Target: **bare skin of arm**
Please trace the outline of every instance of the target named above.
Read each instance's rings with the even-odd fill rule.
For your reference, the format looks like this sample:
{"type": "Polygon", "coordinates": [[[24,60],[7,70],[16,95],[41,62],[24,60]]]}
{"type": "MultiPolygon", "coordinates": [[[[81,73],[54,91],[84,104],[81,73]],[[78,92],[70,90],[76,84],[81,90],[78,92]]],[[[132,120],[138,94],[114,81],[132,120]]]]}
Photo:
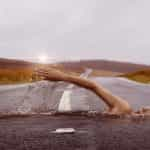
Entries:
{"type": "Polygon", "coordinates": [[[63,81],[75,84],[84,88],[88,89],[92,91],[101,98],[108,107],[108,113],[113,114],[118,114],[116,115],[125,114],[129,114],[133,111],[128,103],[128,102],[121,98],[114,95],[112,95],[112,93],[105,88],[95,82],[88,79],[87,79],[80,77],[68,74],[55,69],[40,69],[36,71],[36,74],[46,80],[53,81],[63,81]]]}

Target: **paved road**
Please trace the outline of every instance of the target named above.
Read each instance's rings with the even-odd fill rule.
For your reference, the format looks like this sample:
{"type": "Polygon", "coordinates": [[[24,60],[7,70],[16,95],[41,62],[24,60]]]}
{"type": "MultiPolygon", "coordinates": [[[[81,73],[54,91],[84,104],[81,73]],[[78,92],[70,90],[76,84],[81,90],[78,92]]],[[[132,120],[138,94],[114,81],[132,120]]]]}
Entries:
{"type": "MultiPolygon", "coordinates": [[[[74,110],[81,109],[84,111],[85,110],[89,110],[88,105],[87,105],[85,100],[83,99],[88,98],[84,95],[76,96],[77,95],[73,93],[73,88],[76,86],[73,84],[69,84],[66,89],[63,93],[61,99],[60,97],[60,102],[58,108],[59,112],[60,111],[66,112],[64,111],[70,111],[74,110]],[[78,99],[78,103],[77,104],[76,99],[78,99]],[[80,106],[82,107],[79,107],[80,106]]],[[[80,75],[80,77],[87,78],[90,74],[92,71],[92,69],[86,69],[85,72],[80,75]]]]}
{"type": "Polygon", "coordinates": [[[150,106],[150,84],[143,84],[128,80],[129,79],[121,78],[114,78],[108,77],[110,78],[99,78],[93,79],[97,82],[100,83],[105,87],[109,89],[113,94],[121,97],[128,101],[129,103],[135,110],[140,108],[143,107],[150,106]]]}
{"type": "MultiPolygon", "coordinates": [[[[40,81],[40,82],[28,84],[18,85],[12,85],[0,86],[0,113],[34,113],[54,111],[58,111],[61,98],[68,85],[68,83],[60,82],[54,82],[40,81]]],[[[132,107],[136,110],[142,107],[146,106],[150,106],[150,85],[142,84],[141,84],[121,78],[112,78],[108,77],[102,78],[95,78],[91,79],[93,80],[107,88],[115,95],[122,97],[127,100],[132,107]]],[[[105,105],[104,104],[100,98],[98,97],[92,92],[83,88],[81,88],[77,86],[75,86],[71,91],[71,102],[69,98],[70,107],[72,111],[77,111],[90,110],[101,111],[103,110],[105,105]]],[[[69,94],[70,96],[70,91],[69,94]]]]}
{"type": "MultiPolygon", "coordinates": [[[[42,150],[40,149],[49,150],[111,150],[150,150],[150,119],[137,118],[119,119],[107,118],[103,118],[99,116],[94,117],[74,116],[34,116],[30,117],[20,117],[0,118],[0,150],[42,150]],[[54,134],[51,132],[59,128],[74,128],[78,131],[73,134],[54,134]]],[[[43,112],[51,110],[58,110],[60,99],[65,90],[69,83],[59,82],[60,83],[52,82],[42,81],[37,83],[12,86],[0,86],[0,113],[7,112],[11,113],[22,112],[28,113],[35,112],[43,112]]],[[[150,85],[140,84],[121,78],[95,78],[91,79],[101,84],[110,90],[115,94],[124,98],[131,104],[134,109],[140,108],[142,106],[146,106],[150,105],[150,85]]],[[[86,97],[82,98],[84,106],[89,109],[101,110],[104,106],[97,96],[91,92],[82,88],[77,87],[73,89],[73,94],[72,96],[76,102],[76,104],[81,103],[80,97],[86,97]]]]}
{"type": "Polygon", "coordinates": [[[67,116],[59,116],[55,117],[45,116],[30,117],[6,118],[0,119],[0,150],[150,150],[150,120],[144,120],[140,119],[136,120],[128,119],[114,119],[102,118],[98,117],[92,118],[80,116],[69,117],[67,116]],[[66,128],[72,127],[76,129],[77,132],[73,134],[55,134],[51,132],[59,128],[66,128]]]}

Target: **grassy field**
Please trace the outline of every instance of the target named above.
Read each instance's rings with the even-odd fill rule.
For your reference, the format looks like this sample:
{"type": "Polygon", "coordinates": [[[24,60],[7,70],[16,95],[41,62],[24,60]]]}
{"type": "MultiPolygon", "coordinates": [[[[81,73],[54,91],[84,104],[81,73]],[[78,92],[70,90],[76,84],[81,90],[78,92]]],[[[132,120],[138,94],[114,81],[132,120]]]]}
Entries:
{"type": "Polygon", "coordinates": [[[137,81],[138,82],[150,84],[150,70],[141,70],[143,71],[138,71],[136,72],[123,75],[120,76],[125,77],[131,80],[137,81]]]}
{"type": "MultiPolygon", "coordinates": [[[[32,74],[34,74],[34,70],[35,68],[23,68],[25,69],[19,68],[12,68],[8,69],[0,68],[0,84],[11,84],[32,82],[39,80],[41,80],[36,76],[32,74]]],[[[116,76],[120,74],[116,72],[115,72],[100,70],[93,70],[93,71],[90,76],[116,76]]],[[[76,75],[78,76],[82,73],[84,72],[84,68],[83,70],[74,70],[76,71],[71,70],[67,70],[61,66],[52,66],[52,67],[61,71],[72,75],[76,75]]],[[[48,68],[51,66],[45,66],[48,68]]],[[[35,67],[37,68],[39,67],[35,67]]]]}
{"type": "Polygon", "coordinates": [[[150,66],[141,65],[126,63],[115,62],[105,61],[91,61],[71,62],[52,64],[43,64],[28,62],[19,60],[15,60],[3,59],[0,58],[0,84],[11,84],[33,82],[41,79],[34,75],[34,70],[38,68],[50,68],[48,67],[54,68],[66,73],[74,75],[79,75],[84,72],[86,68],[93,68],[93,72],[89,75],[92,76],[97,77],[104,76],[102,77],[111,76],[118,76],[125,77],[132,80],[139,82],[146,83],[150,83],[150,66]],[[145,70],[135,72],[135,70],[139,69],[140,68],[144,68],[145,70]]]}
{"type": "MultiPolygon", "coordinates": [[[[34,76],[33,77],[34,69],[32,68],[26,68],[22,69],[14,68],[12,69],[0,69],[0,84],[11,84],[32,82],[40,80],[38,77],[34,76]]],[[[90,76],[98,77],[103,76],[116,76],[128,78],[128,79],[143,83],[150,83],[150,70],[144,70],[132,73],[124,74],[122,75],[121,73],[108,71],[102,70],[93,70],[93,71],[90,76]]],[[[65,70],[62,66],[53,66],[53,67],[69,74],[75,75],[79,76],[81,72],[84,72],[80,70],[78,71],[65,70]]]]}
{"type": "Polygon", "coordinates": [[[32,82],[33,80],[32,76],[33,72],[33,70],[29,69],[18,69],[12,68],[14,69],[0,69],[0,84],[6,84],[21,83],[32,82]]]}

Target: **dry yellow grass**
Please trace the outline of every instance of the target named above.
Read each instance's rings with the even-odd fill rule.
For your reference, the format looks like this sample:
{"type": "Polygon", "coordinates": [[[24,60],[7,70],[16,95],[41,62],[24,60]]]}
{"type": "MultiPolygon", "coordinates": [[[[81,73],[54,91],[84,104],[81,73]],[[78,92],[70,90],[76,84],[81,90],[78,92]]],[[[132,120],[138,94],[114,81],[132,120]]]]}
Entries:
{"type": "Polygon", "coordinates": [[[91,74],[91,76],[97,77],[101,76],[105,77],[108,76],[112,76],[110,77],[114,76],[117,76],[122,74],[118,72],[114,72],[105,70],[96,70],[95,68],[91,74]]]}
{"type": "MultiPolygon", "coordinates": [[[[11,84],[20,83],[33,82],[41,79],[37,78],[39,77],[33,76],[34,68],[26,68],[22,69],[15,68],[11,69],[0,69],[0,84],[11,84]]],[[[93,71],[90,76],[94,76],[98,77],[99,76],[115,76],[119,75],[119,73],[115,72],[100,70],[93,70],[93,71]]],[[[83,71],[81,73],[80,69],[79,71],[75,71],[67,70],[62,67],[58,66],[52,66],[52,68],[57,69],[60,71],[64,72],[65,73],[69,73],[67,74],[79,76],[83,71]]],[[[39,65],[41,66],[36,66],[36,70],[38,68],[40,68],[44,66],[39,65]]],[[[48,66],[44,67],[45,68],[51,68],[48,66]]]]}
{"type": "Polygon", "coordinates": [[[30,69],[18,69],[12,68],[14,69],[0,69],[0,82],[1,84],[16,83],[31,82],[32,80],[32,75],[33,71],[30,69]]]}
{"type": "Polygon", "coordinates": [[[150,70],[140,70],[142,71],[138,71],[136,72],[123,75],[121,76],[124,77],[125,77],[131,80],[132,80],[143,83],[148,83],[149,85],[150,81],[150,70]]]}
{"type": "MultiPolygon", "coordinates": [[[[76,70],[71,69],[69,70],[65,68],[62,64],[54,64],[50,65],[42,64],[37,64],[33,66],[35,67],[27,67],[17,68],[13,67],[15,68],[10,67],[6,69],[4,68],[0,68],[0,84],[10,84],[32,82],[39,80],[41,80],[38,77],[34,76],[33,75],[34,70],[40,68],[51,68],[56,69],[60,71],[71,75],[75,75],[78,76],[85,71],[85,68],[76,69],[76,70]]],[[[113,76],[120,75],[120,73],[116,72],[101,70],[93,70],[93,71],[90,76],[113,76]]]]}

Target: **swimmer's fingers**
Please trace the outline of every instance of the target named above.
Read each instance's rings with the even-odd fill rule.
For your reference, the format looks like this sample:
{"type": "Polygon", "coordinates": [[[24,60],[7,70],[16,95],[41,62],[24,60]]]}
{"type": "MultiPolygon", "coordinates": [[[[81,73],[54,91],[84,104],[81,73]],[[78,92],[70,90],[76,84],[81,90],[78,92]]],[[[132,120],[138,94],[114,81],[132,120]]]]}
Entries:
{"type": "Polygon", "coordinates": [[[49,78],[48,77],[48,71],[47,70],[39,69],[34,71],[34,75],[39,77],[43,79],[49,78]]]}

